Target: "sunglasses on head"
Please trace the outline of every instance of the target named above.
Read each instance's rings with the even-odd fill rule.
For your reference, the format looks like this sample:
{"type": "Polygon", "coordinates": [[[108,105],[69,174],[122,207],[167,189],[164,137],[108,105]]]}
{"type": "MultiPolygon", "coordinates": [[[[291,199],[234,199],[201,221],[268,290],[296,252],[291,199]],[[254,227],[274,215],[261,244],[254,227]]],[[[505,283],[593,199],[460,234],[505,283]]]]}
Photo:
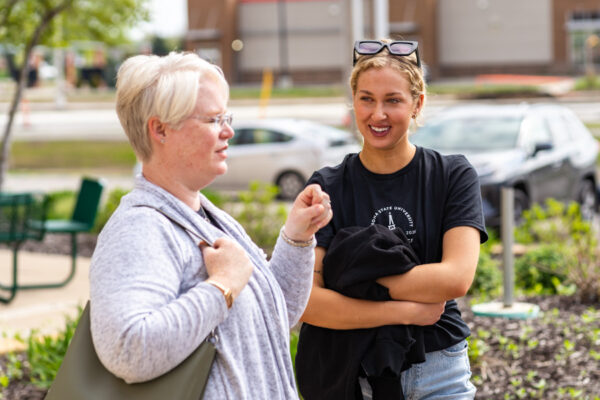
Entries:
{"type": "Polygon", "coordinates": [[[357,61],[357,55],[374,55],[379,53],[386,47],[389,53],[390,54],[396,56],[408,56],[415,52],[417,62],[416,63],[419,68],[421,68],[421,64],[418,49],[418,42],[414,41],[394,41],[387,43],[376,40],[360,40],[355,42],[353,56],[353,65],[355,65],[357,61]]]}

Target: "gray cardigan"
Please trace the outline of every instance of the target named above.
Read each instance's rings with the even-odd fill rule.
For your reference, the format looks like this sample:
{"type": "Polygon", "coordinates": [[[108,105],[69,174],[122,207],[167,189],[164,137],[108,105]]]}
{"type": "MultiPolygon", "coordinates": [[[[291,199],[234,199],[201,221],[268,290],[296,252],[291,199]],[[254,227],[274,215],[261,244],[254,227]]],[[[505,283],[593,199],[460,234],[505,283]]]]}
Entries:
{"type": "Polygon", "coordinates": [[[223,231],[208,223],[189,207],[166,191],[138,176],[134,190],[125,196],[99,236],[90,271],[91,328],[94,344],[100,359],[108,369],[128,382],[146,381],[165,373],[180,363],[215,329],[217,355],[211,371],[205,393],[205,399],[283,399],[298,398],[289,348],[289,330],[299,319],[307,303],[311,288],[315,246],[301,248],[290,246],[279,237],[270,262],[264,252],[254,244],[237,222],[201,195],[202,206],[214,217],[223,231]],[[246,250],[255,268],[247,285],[228,311],[223,294],[217,288],[204,282],[207,276],[200,250],[184,230],[147,204],[158,207],[179,218],[211,241],[225,235],[238,241],[246,250]]]}

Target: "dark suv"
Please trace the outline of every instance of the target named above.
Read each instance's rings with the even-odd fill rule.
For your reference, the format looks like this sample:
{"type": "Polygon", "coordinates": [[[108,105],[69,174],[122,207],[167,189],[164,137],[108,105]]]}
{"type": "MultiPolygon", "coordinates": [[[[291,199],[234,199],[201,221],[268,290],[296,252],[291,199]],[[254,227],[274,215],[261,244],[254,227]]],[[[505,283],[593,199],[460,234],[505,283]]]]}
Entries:
{"type": "Polygon", "coordinates": [[[534,203],[543,203],[545,199],[552,198],[562,201],[576,200],[581,204],[583,217],[590,219],[597,209],[598,199],[596,164],[599,148],[598,143],[574,113],[564,106],[549,104],[488,105],[464,105],[448,108],[435,115],[410,138],[416,145],[432,148],[446,154],[453,153],[464,154],[477,170],[480,178],[484,212],[487,226],[498,226],[500,222],[500,189],[504,184],[515,188],[515,214],[517,218],[534,203]]]}

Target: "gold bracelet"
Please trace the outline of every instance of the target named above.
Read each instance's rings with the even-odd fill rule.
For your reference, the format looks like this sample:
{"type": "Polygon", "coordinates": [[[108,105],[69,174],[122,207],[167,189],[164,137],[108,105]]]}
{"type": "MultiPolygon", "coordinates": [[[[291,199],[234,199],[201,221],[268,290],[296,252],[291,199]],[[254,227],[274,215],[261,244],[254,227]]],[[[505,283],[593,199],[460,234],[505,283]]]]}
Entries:
{"type": "Polygon", "coordinates": [[[226,287],[220,283],[210,279],[209,279],[204,282],[208,283],[212,285],[222,292],[222,293],[225,298],[228,309],[231,308],[231,307],[233,303],[233,299],[232,292],[230,288],[226,287]]]}
{"type": "Polygon", "coordinates": [[[297,241],[290,238],[285,234],[284,228],[282,228],[280,232],[281,234],[281,238],[288,244],[294,247],[298,247],[302,248],[311,246],[314,242],[314,234],[309,241],[297,241]]]}

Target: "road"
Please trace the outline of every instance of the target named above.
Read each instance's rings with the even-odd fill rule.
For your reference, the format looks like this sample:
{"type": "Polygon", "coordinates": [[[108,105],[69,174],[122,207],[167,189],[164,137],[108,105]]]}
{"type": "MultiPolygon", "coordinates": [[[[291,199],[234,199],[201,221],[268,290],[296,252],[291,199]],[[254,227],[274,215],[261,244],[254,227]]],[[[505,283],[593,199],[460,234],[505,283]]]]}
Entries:
{"type": "MultiPolygon", "coordinates": [[[[114,104],[108,103],[83,104],[79,103],[70,104],[67,110],[54,110],[52,104],[32,104],[32,110],[26,114],[19,112],[16,119],[12,136],[14,140],[127,140],[114,110],[114,104]]],[[[230,107],[235,119],[241,120],[258,118],[262,115],[272,118],[279,117],[305,118],[333,125],[342,125],[348,114],[349,106],[345,104],[344,98],[328,99],[273,101],[265,110],[261,110],[255,102],[245,101],[232,101],[230,107]]],[[[77,190],[82,173],[94,173],[86,171],[77,171],[72,173],[46,173],[43,177],[38,174],[14,173],[7,175],[4,189],[10,191],[49,190],[77,190]]],[[[560,102],[570,108],[586,123],[600,123],[600,97],[560,102]]],[[[133,185],[132,175],[112,175],[102,172],[108,192],[116,187],[129,188],[133,185]]],[[[458,101],[431,97],[426,105],[425,119],[458,101]]],[[[0,104],[0,127],[6,123],[6,114],[7,104],[0,104]]]]}
{"type": "MultiPolygon", "coordinates": [[[[45,107],[40,106],[26,113],[19,112],[16,119],[12,136],[13,140],[126,140],[112,104],[104,103],[99,105],[91,104],[85,109],[81,105],[64,110],[54,110],[50,104],[45,107]]],[[[333,125],[342,125],[348,113],[349,107],[342,98],[320,99],[301,101],[281,101],[273,102],[262,111],[256,103],[244,101],[232,101],[230,107],[236,120],[254,119],[263,116],[271,118],[282,117],[303,118],[333,125]]],[[[590,98],[584,101],[561,101],[561,103],[572,109],[585,123],[600,123],[600,98],[590,98]]],[[[425,119],[442,109],[458,102],[454,100],[438,99],[431,97],[425,107],[425,119]]],[[[0,106],[0,126],[4,126],[6,122],[6,107],[0,106]]]]}

